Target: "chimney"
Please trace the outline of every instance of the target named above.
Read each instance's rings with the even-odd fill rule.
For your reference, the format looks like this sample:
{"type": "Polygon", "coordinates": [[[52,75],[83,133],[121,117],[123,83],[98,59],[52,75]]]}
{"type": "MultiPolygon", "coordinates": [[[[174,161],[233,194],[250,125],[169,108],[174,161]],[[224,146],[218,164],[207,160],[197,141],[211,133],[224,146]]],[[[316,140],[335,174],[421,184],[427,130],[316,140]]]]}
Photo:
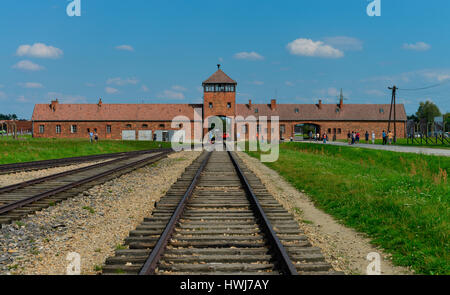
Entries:
{"type": "Polygon", "coordinates": [[[343,107],[343,92],[341,87],[340,95],[340,99],[339,108],[342,109],[343,107]]]}
{"type": "Polygon", "coordinates": [[[102,105],[102,100],[103,99],[99,98],[98,106],[101,107],[102,105]]]}
{"type": "Polygon", "coordinates": [[[318,107],[320,109],[322,109],[322,100],[319,100],[318,107]]]}
{"type": "Polygon", "coordinates": [[[253,101],[249,100],[248,104],[249,110],[252,106],[252,102],[253,101]]]}
{"type": "Polygon", "coordinates": [[[275,110],[276,106],[276,99],[271,99],[271,110],[275,110]]]}
{"type": "Polygon", "coordinates": [[[58,103],[58,99],[54,100],[52,100],[50,106],[50,108],[54,111],[56,110],[56,106],[58,103]]]}

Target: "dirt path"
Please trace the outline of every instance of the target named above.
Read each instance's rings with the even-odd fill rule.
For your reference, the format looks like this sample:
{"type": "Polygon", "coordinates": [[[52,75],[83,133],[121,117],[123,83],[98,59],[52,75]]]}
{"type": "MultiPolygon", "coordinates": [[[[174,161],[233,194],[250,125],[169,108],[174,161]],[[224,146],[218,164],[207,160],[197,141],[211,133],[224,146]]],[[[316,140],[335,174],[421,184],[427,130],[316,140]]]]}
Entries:
{"type": "Polygon", "coordinates": [[[370,240],[365,235],[343,225],[338,223],[333,217],[316,208],[308,196],[303,193],[298,191],[281,177],[278,173],[264,165],[258,160],[249,156],[242,152],[237,153],[246,164],[261,180],[266,186],[269,192],[288,210],[295,216],[300,226],[304,231],[313,245],[321,248],[328,262],[332,264],[337,271],[342,271],[347,274],[366,274],[366,269],[370,262],[366,258],[369,253],[376,252],[380,254],[381,258],[381,274],[389,275],[408,274],[413,274],[413,272],[403,267],[394,266],[391,262],[390,255],[370,244],[370,240]]]}

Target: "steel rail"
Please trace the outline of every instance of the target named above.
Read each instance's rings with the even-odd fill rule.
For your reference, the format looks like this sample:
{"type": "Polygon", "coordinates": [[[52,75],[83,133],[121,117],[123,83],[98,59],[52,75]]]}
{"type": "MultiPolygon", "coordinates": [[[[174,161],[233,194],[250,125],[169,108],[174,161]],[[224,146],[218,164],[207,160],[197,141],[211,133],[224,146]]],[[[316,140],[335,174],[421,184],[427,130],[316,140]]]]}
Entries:
{"type": "Polygon", "coordinates": [[[280,267],[284,275],[299,275],[294,265],[289,257],[285,248],[282,244],[274,230],[268,218],[258,200],[246,177],[240,167],[237,161],[231,151],[227,151],[230,157],[239,177],[244,185],[244,189],[246,190],[248,199],[254,208],[254,212],[259,216],[258,220],[260,225],[265,233],[267,238],[275,253],[275,255],[278,259],[276,260],[280,263],[280,267]]]}
{"type": "Polygon", "coordinates": [[[131,155],[126,157],[122,157],[109,161],[83,167],[54,174],[42,177],[33,179],[19,183],[3,187],[0,187],[0,194],[12,191],[17,189],[26,187],[32,185],[37,184],[54,179],[65,176],[85,171],[112,164],[127,159],[134,157],[131,155]]]}
{"type": "Polygon", "coordinates": [[[155,270],[160,259],[175,229],[175,227],[180,218],[183,213],[187,203],[191,197],[194,189],[197,184],[201,174],[209,160],[212,152],[207,152],[207,156],[202,162],[190,184],[176,208],[155,246],[152,250],[149,256],[145,262],[138,275],[150,275],[154,274],[155,270]]]}
{"type": "Polygon", "coordinates": [[[0,174],[12,173],[18,171],[43,169],[51,167],[61,166],[73,163],[77,163],[91,161],[95,160],[112,158],[130,155],[136,155],[148,153],[152,153],[166,151],[170,150],[170,148],[162,148],[158,149],[148,150],[125,152],[111,153],[107,154],[91,155],[84,156],[55,159],[37,161],[17,163],[6,164],[0,165],[0,174]]]}
{"type": "Polygon", "coordinates": [[[29,197],[23,199],[18,201],[0,206],[0,214],[2,214],[24,206],[49,196],[57,194],[67,190],[101,178],[114,173],[152,160],[158,158],[164,157],[170,153],[169,151],[167,152],[161,152],[160,154],[156,155],[134,162],[114,168],[110,170],[85,178],[63,186],[29,197]]]}

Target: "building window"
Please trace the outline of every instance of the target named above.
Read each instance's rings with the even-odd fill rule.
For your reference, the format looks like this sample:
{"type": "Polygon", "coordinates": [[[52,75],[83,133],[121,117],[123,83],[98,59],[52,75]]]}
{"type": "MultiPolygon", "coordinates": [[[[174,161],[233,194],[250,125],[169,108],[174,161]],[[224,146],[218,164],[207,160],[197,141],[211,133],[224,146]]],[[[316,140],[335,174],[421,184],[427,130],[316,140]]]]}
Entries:
{"type": "Polygon", "coordinates": [[[333,130],[333,134],[336,134],[336,130],[337,131],[335,127],[333,130]]]}
{"type": "Polygon", "coordinates": [[[42,134],[44,133],[44,125],[39,125],[39,133],[42,134]]]}
{"type": "Polygon", "coordinates": [[[127,128],[131,128],[133,126],[131,124],[127,124],[126,126],[127,128]]]}
{"type": "Polygon", "coordinates": [[[61,125],[56,125],[56,134],[60,134],[61,132],[61,125]]]}
{"type": "Polygon", "coordinates": [[[97,128],[94,128],[94,132],[97,133],[97,128]]]}
{"type": "Polygon", "coordinates": [[[384,109],[382,108],[380,108],[379,111],[379,113],[384,113],[384,109]]]}
{"type": "Polygon", "coordinates": [[[166,126],[164,124],[160,124],[159,126],[160,128],[164,128],[166,126]]]}
{"type": "Polygon", "coordinates": [[[108,134],[111,133],[112,126],[111,125],[107,125],[106,127],[106,131],[108,134]]]}
{"type": "Polygon", "coordinates": [[[242,132],[243,134],[247,134],[247,125],[242,125],[242,132]]]}
{"type": "Polygon", "coordinates": [[[341,128],[338,128],[338,134],[341,134],[342,132],[341,128]]]}
{"type": "Polygon", "coordinates": [[[90,128],[87,128],[87,132],[89,133],[90,132],[90,128]]]}
{"type": "Polygon", "coordinates": [[[144,128],[148,128],[148,124],[142,124],[143,129],[144,128]]]}
{"type": "Polygon", "coordinates": [[[328,128],[328,133],[331,133],[331,128],[328,128]]]}
{"type": "Polygon", "coordinates": [[[294,111],[296,112],[294,113],[299,113],[299,109],[297,108],[296,107],[294,111]]]}
{"type": "Polygon", "coordinates": [[[231,103],[229,101],[227,104],[227,108],[231,108],[231,103]]]}
{"type": "Polygon", "coordinates": [[[209,108],[212,109],[213,107],[213,103],[211,102],[209,102],[209,108]]]}
{"type": "Polygon", "coordinates": [[[180,129],[183,128],[183,124],[181,122],[178,126],[180,129]]]}
{"type": "Polygon", "coordinates": [[[71,133],[77,133],[77,125],[71,125],[71,133]]]}
{"type": "Polygon", "coordinates": [[[280,131],[283,135],[285,132],[285,125],[280,125],[280,131]]]}
{"type": "Polygon", "coordinates": [[[258,113],[258,108],[255,108],[255,113],[258,113]]]}

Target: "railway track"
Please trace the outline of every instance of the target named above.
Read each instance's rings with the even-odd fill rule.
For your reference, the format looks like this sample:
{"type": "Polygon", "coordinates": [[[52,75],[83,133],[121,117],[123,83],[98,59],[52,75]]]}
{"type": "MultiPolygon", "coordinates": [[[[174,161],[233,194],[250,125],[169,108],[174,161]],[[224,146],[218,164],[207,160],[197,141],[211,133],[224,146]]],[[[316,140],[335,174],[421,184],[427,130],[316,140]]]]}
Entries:
{"type": "Polygon", "coordinates": [[[21,172],[37,170],[64,166],[86,162],[111,159],[116,158],[124,157],[134,155],[146,154],[156,152],[161,152],[171,150],[166,148],[149,150],[113,153],[75,157],[47,160],[29,162],[6,164],[0,165],[0,175],[21,172]]]}
{"type": "Polygon", "coordinates": [[[326,263],[320,249],[311,246],[292,215],[285,210],[268,192],[261,182],[243,163],[234,153],[213,151],[204,153],[186,169],[183,174],[156,205],[151,217],[146,218],[125,240],[128,249],[116,250],[115,256],[108,258],[102,269],[103,274],[139,274],[143,275],[156,274],[247,274],[251,275],[280,274],[329,274],[334,273],[330,264],[326,263]]]}
{"type": "Polygon", "coordinates": [[[156,152],[144,153],[142,152],[130,154],[105,162],[59,173],[36,179],[0,188],[0,224],[8,223],[20,219],[29,214],[47,207],[85,191],[95,185],[100,184],[166,157],[172,151],[168,149],[164,149],[156,152]]]}

